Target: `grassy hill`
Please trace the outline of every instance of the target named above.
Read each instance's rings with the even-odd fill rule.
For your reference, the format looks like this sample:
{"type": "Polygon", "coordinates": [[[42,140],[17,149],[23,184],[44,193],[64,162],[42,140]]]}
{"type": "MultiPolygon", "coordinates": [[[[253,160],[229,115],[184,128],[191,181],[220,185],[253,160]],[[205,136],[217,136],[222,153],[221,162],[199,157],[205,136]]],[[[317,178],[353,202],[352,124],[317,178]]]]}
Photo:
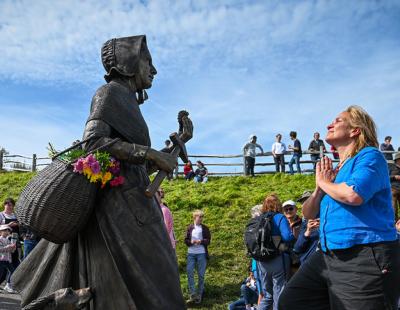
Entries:
{"type": "MultiPolygon", "coordinates": [[[[261,176],[255,178],[237,177],[211,178],[207,184],[197,184],[183,180],[164,182],[163,186],[166,194],[165,199],[174,216],[175,226],[175,233],[178,241],[177,248],[177,254],[183,292],[187,298],[186,255],[187,248],[183,241],[187,225],[192,222],[191,212],[196,209],[202,209],[205,213],[204,224],[208,225],[212,234],[211,244],[209,248],[210,256],[206,273],[205,298],[203,304],[195,308],[200,309],[227,309],[228,302],[238,299],[240,284],[245,276],[249,260],[246,256],[243,241],[243,233],[244,227],[250,216],[250,208],[262,202],[266,195],[273,193],[278,194],[282,201],[298,198],[304,190],[314,188],[314,176],[300,175],[287,175],[277,174],[261,176]]],[[[32,174],[22,173],[0,173],[0,202],[9,196],[17,198],[20,191],[32,176],[32,174]]]]}

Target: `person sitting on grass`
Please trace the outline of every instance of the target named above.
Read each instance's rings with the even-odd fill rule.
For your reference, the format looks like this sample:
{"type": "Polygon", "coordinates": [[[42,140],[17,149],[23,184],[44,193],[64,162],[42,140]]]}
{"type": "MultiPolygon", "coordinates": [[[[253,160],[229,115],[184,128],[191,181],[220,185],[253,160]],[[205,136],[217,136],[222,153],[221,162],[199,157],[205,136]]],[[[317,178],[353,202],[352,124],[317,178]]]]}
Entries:
{"type": "Polygon", "coordinates": [[[194,173],[192,164],[190,160],[188,160],[188,162],[184,164],[183,170],[185,178],[188,181],[195,177],[195,173],[194,173]]]}
{"type": "Polygon", "coordinates": [[[229,304],[228,309],[231,310],[248,310],[252,309],[252,305],[257,303],[258,301],[258,296],[257,281],[252,271],[250,271],[248,277],[243,281],[240,289],[241,291],[241,298],[233,303],[229,304]]]}
{"type": "Polygon", "coordinates": [[[199,159],[196,164],[198,168],[196,169],[195,173],[194,182],[205,183],[208,181],[208,171],[204,164],[199,159]]]}
{"type": "Polygon", "coordinates": [[[15,269],[12,263],[12,258],[11,253],[15,252],[16,248],[16,243],[13,243],[9,237],[12,231],[11,227],[5,224],[0,225],[0,275],[3,275],[3,272],[8,271],[7,279],[6,280],[7,282],[4,288],[5,291],[9,293],[17,293],[12,287],[10,281],[11,276],[15,269]]]}

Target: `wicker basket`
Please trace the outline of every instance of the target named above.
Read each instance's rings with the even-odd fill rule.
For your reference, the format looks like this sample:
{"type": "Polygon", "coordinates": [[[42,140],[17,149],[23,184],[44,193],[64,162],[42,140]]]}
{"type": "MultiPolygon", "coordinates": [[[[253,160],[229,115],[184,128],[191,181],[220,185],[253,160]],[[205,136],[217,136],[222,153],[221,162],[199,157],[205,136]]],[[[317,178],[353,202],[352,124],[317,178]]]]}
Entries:
{"type": "Polygon", "coordinates": [[[40,236],[52,242],[61,244],[74,238],[87,222],[92,212],[98,187],[96,184],[90,182],[85,176],[73,172],[73,168],[71,164],[59,159],[55,159],[51,164],[37,174],[27,185],[22,192],[16,204],[16,212],[19,222],[27,226],[40,236]]]}
{"type": "MultiPolygon", "coordinates": [[[[41,171],[29,182],[20,195],[16,205],[15,211],[19,222],[28,227],[40,236],[52,242],[60,244],[67,242],[74,238],[87,222],[92,212],[95,202],[98,185],[90,182],[86,177],[73,171],[72,163],[60,159],[60,155],[78,147],[90,140],[90,138],[73,145],[54,156],[51,164],[41,171]]],[[[116,138],[89,152],[93,153],[104,149],[118,141],[120,139],[116,138]]]]}

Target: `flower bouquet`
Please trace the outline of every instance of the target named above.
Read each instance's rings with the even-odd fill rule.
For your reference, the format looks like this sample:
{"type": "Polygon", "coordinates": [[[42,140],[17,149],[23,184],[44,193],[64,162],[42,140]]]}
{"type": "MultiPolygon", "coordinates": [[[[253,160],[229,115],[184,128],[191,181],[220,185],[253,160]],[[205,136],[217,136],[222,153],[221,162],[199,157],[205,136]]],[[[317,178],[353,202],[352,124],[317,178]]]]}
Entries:
{"type": "Polygon", "coordinates": [[[120,175],[120,162],[105,152],[100,152],[98,151],[94,154],[90,154],[85,157],[84,156],[80,157],[72,164],[74,168],[72,169],[76,173],[82,174],[92,183],[101,182],[101,188],[103,188],[109,183],[110,187],[114,187],[124,184],[124,177],[120,175]]]}

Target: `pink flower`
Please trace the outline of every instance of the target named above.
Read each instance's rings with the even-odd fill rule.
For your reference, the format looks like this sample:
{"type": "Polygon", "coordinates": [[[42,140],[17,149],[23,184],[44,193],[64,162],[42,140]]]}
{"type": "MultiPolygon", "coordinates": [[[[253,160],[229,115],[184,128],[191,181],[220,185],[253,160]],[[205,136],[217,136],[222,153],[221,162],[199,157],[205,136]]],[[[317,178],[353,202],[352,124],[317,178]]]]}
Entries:
{"type": "Polygon", "coordinates": [[[84,167],[84,159],[80,158],[73,164],[74,170],[72,171],[82,174],[84,167]]]}
{"type": "Polygon", "coordinates": [[[113,187],[118,186],[124,184],[125,180],[123,176],[119,176],[110,181],[110,186],[113,187]]]}

